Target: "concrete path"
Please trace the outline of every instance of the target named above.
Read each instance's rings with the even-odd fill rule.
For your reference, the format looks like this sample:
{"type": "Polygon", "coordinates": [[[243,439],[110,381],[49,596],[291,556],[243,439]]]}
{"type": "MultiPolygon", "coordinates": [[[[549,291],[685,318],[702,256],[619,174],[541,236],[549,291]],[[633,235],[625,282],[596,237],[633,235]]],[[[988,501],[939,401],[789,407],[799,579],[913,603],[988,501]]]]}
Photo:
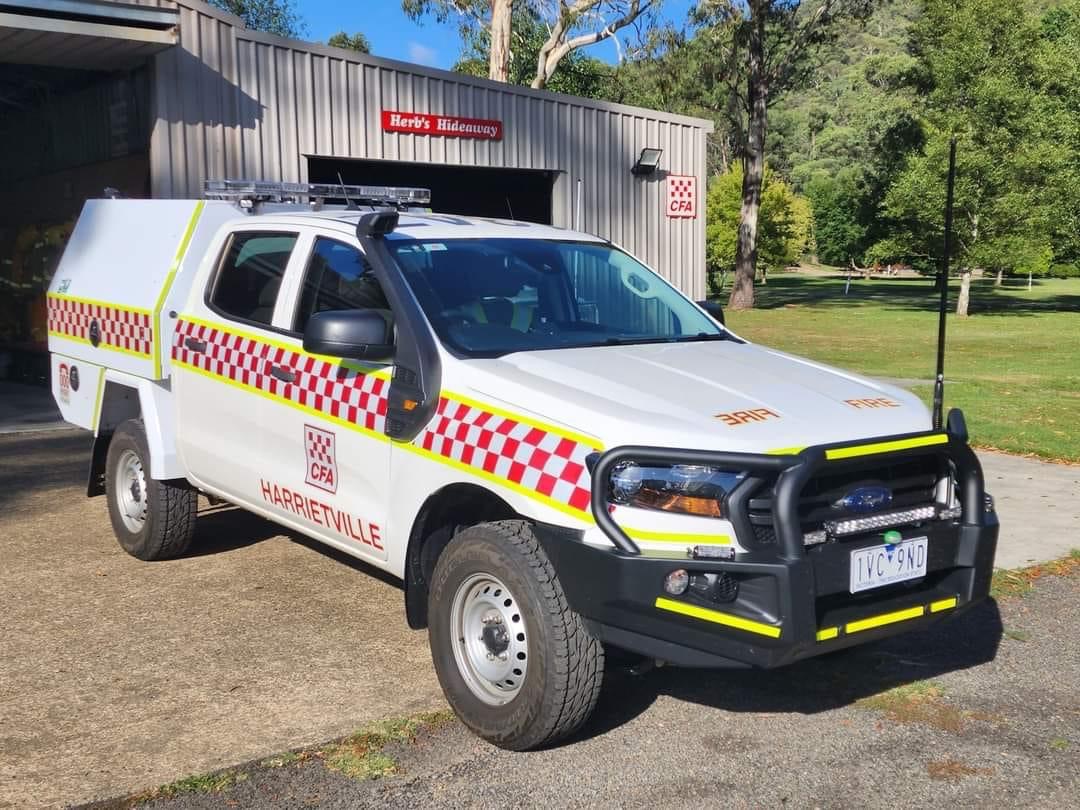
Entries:
{"type": "Polygon", "coordinates": [[[992,452],[978,452],[983,465],[986,490],[995,497],[1002,528],[996,557],[997,567],[1014,568],[1059,558],[1080,547],[1080,466],[1061,465],[1027,458],[992,452]]]}
{"type": "Polygon", "coordinates": [[[49,389],[36,386],[0,381],[0,434],[70,428],[62,419],[49,389]]]}

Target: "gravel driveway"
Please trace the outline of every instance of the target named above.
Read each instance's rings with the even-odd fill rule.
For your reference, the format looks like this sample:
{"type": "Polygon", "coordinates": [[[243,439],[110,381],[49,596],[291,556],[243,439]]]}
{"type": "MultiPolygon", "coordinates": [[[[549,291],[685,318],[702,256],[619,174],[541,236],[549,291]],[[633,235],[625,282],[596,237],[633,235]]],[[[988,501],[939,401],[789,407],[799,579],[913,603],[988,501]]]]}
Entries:
{"type": "Polygon", "coordinates": [[[122,793],[286,748],[340,736],[373,719],[442,705],[424,634],[406,628],[400,587],[363,564],[236,509],[202,507],[193,557],[162,563],[144,563],[125,555],[112,535],[104,499],[86,500],[85,479],[90,447],[88,435],[74,430],[0,436],[0,807],[25,808],[52,806],[122,793]]]}
{"type": "MultiPolygon", "coordinates": [[[[399,587],[362,564],[235,509],[203,506],[195,555],[166,563],[141,563],[124,554],[113,539],[103,500],[86,501],[83,488],[90,440],[82,432],[62,431],[0,437],[0,807],[54,806],[124,794],[342,736],[374,720],[444,707],[423,636],[405,627],[399,587]]],[[[371,805],[645,805],[690,801],[731,806],[894,806],[1002,804],[1077,807],[1080,743],[1080,592],[1077,580],[1045,580],[1030,598],[1004,603],[1005,637],[997,607],[990,603],[928,634],[911,635],[769,673],[659,670],[637,676],[613,666],[595,719],[575,744],[523,756],[493,750],[451,723],[395,753],[403,773],[374,782],[355,782],[330,771],[316,758],[274,769],[253,769],[249,779],[228,791],[177,798],[169,807],[349,807],[371,805]]]]}
{"type": "Polygon", "coordinates": [[[230,790],[155,801],[145,806],[165,810],[216,808],[610,807],[851,808],[1080,808],[1080,639],[1074,625],[1080,610],[1080,578],[1047,577],[1027,597],[981,607],[939,627],[770,672],[715,672],[663,669],[636,676],[624,671],[610,672],[597,716],[579,739],[551,750],[524,754],[505,753],[479,741],[454,722],[387,752],[397,760],[399,773],[377,780],[355,781],[328,769],[321,758],[247,772],[230,790]]]}

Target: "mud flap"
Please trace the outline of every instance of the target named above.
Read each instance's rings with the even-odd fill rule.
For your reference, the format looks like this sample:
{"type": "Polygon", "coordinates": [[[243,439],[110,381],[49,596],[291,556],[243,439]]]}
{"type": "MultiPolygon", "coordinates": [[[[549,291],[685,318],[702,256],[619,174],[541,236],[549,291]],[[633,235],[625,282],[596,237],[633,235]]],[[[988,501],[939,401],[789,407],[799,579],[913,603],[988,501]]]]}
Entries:
{"type": "Polygon", "coordinates": [[[98,434],[94,440],[88,473],[87,486],[87,497],[94,497],[104,495],[106,491],[105,484],[105,476],[106,456],[112,436],[111,432],[98,434]]]}

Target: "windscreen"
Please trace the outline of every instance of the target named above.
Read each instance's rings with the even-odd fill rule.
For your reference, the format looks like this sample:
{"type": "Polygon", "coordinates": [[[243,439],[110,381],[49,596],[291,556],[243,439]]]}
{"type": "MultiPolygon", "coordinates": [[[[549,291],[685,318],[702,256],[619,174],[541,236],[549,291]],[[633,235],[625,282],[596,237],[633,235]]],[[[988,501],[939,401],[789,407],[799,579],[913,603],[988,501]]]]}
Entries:
{"type": "Polygon", "coordinates": [[[625,253],[607,244],[533,239],[458,239],[454,240],[390,240],[386,242],[441,340],[454,351],[468,357],[493,357],[514,352],[546,349],[716,339],[724,339],[723,329],[656,274],[625,253]]]}

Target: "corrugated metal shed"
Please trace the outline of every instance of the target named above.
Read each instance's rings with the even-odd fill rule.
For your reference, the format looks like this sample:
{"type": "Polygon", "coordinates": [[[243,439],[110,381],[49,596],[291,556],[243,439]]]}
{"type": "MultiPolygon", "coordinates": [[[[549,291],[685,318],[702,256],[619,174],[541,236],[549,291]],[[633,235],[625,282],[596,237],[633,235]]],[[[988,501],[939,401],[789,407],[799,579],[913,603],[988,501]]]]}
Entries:
{"type": "Polygon", "coordinates": [[[199,196],[204,178],[226,176],[305,181],[309,155],[557,171],[551,216],[554,225],[579,228],[612,239],[648,262],[690,295],[705,296],[704,192],[706,136],[712,123],[698,119],[533,90],[250,31],[235,18],[196,0],[160,4],[180,11],[178,46],[155,57],[156,120],[151,143],[152,187],[156,197],[199,196]],[[379,118],[383,109],[497,119],[504,123],[504,139],[494,141],[383,132],[379,118]],[[698,177],[698,216],[692,219],[667,218],[665,172],[698,177]],[[663,148],[662,171],[649,179],[631,176],[630,169],[643,146],[663,148]],[[583,205],[577,211],[579,180],[583,205]]]}
{"type": "Polygon", "coordinates": [[[176,17],[171,5],[163,3],[159,8],[149,9],[98,0],[12,0],[0,4],[0,63],[31,64],[98,70],[118,70],[138,66],[149,56],[173,46],[176,17]]]}

